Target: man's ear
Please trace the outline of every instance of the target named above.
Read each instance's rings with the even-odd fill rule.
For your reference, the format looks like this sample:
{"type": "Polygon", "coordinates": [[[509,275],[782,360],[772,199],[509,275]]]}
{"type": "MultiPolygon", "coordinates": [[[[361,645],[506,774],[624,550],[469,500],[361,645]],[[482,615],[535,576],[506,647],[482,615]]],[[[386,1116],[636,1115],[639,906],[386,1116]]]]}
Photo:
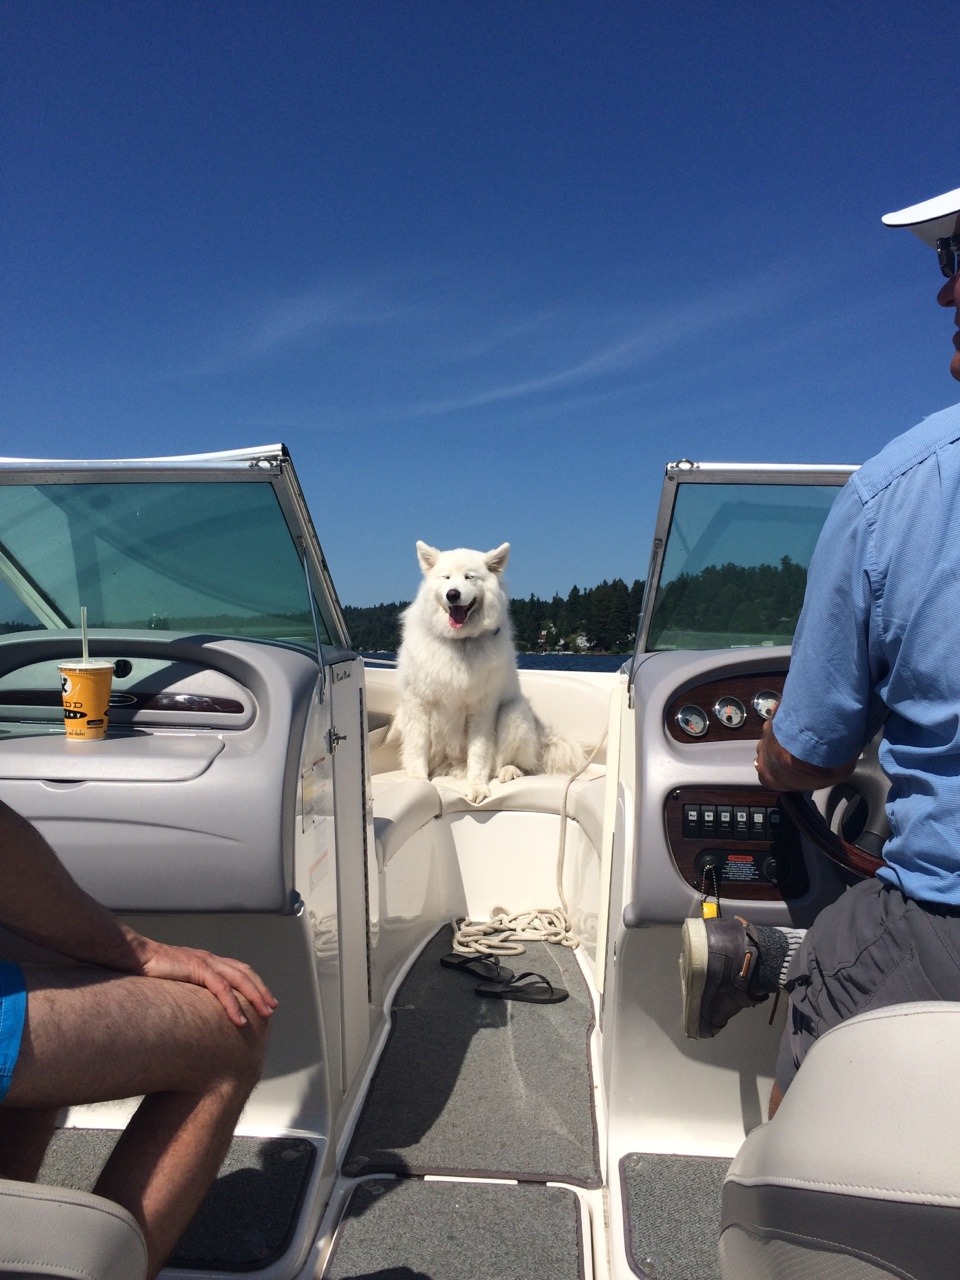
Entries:
{"type": "Polygon", "coordinates": [[[509,557],[510,549],[510,544],[505,542],[497,548],[486,553],[485,558],[485,563],[488,569],[497,576],[500,576],[505,568],[509,557]]]}
{"type": "Polygon", "coordinates": [[[421,570],[425,574],[429,572],[435,565],[441,553],[438,549],[418,540],[416,544],[417,555],[421,570]]]}

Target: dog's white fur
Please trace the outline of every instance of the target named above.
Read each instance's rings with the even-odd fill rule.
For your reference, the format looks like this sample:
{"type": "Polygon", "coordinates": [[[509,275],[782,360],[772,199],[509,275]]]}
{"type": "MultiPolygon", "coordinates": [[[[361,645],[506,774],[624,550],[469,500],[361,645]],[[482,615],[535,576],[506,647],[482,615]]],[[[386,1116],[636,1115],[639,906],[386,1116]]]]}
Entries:
{"type": "Polygon", "coordinates": [[[421,778],[447,774],[466,778],[466,797],[475,804],[490,795],[490,779],[507,782],[529,773],[576,773],[585,760],[579,747],[562,739],[539,720],[520,689],[506,593],[501,578],[511,549],[508,542],[486,553],[470,549],[439,550],[419,540],[416,546],[423,577],[417,596],[402,616],[402,641],[398,657],[400,697],[396,723],[401,735],[401,763],[408,777],[421,778]]]}

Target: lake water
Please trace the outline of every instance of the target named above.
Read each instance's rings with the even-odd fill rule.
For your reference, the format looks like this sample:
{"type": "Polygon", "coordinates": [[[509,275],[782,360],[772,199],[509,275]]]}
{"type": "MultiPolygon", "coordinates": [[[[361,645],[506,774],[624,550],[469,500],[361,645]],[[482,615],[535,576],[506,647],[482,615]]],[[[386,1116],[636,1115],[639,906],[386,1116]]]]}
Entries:
{"type": "MultiPolygon", "coordinates": [[[[630,660],[630,655],[608,655],[541,653],[521,653],[516,656],[519,669],[574,671],[578,672],[614,672],[630,660]]],[[[361,655],[366,659],[388,662],[396,661],[396,654],[387,652],[365,653],[361,655]]]]}

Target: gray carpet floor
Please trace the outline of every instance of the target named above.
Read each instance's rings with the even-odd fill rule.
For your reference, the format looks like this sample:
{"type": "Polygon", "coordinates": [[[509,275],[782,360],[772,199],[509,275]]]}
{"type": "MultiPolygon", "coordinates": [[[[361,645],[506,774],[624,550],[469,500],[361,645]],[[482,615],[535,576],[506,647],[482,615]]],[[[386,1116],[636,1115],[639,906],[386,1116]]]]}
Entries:
{"type": "Polygon", "coordinates": [[[415,1178],[368,1180],[357,1185],[338,1232],[334,1252],[324,1276],[326,1280],[580,1280],[584,1275],[578,1201],[573,1191],[531,1184],[507,1185],[448,1182],[423,1182],[415,1178]]]}
{"type": "Polygon", "coordinates": [[[719,1237],[721,1188],[730,1163],[728,1159],[652,1154],[636,1154],[625,1157],[621,1164],[621,1179],[627,1228],[627,1251],[638,1274],[664,1280],[720,1280],[717,1244],[719,1237]]]}
{"type": "MultiPolygon", "coordinates": [[[[301,1200],[316,1155],[312,1144],[296,1138],[263,1139],[235,1137],[216,1181],[170,1259],[170,1265],[203,1270],[248,1270],[262,1268],[283,1254],[297,1220],[301,1200]]],[[[58,1130],[49,1149],[38,1181],[91,1191],[118,1137],[117,1131],[76,1129],[58,1130]]]]}
{"type": "Polygon", "coordinates": [[[560,1004],[536,1005],[476,996],[476,978],[441,967],[438,960],[450,949],[450,929],[445,927],[428,944],[397,992],[392,1011],[392,1029],[342,1169],[350,1177],[379,1173],[412,1174],[435,1173],[538,1181],[557,1180],[590,1187],[599,1185],[597,1141],[593,1120],[589,1041],[594,1011],[577,961],[568,949],[541,943],[527,943],[527,954],[504,961],[516,972],[535,970],[569,991],[569,998],[560,1004]]]}

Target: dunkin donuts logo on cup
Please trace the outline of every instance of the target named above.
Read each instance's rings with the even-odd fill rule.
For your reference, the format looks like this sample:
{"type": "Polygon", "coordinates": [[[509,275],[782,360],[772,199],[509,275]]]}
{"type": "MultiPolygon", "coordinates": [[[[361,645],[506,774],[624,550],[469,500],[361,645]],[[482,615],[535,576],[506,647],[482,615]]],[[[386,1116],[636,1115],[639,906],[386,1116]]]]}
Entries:
{"type": "Polygon", "coordinates": [[[104,738],[108,725],[108,715],[113,673],[113,663],[107,660],[83,659],[59,663],[66,736],[73,740],[95,740],[104,738]]]}

